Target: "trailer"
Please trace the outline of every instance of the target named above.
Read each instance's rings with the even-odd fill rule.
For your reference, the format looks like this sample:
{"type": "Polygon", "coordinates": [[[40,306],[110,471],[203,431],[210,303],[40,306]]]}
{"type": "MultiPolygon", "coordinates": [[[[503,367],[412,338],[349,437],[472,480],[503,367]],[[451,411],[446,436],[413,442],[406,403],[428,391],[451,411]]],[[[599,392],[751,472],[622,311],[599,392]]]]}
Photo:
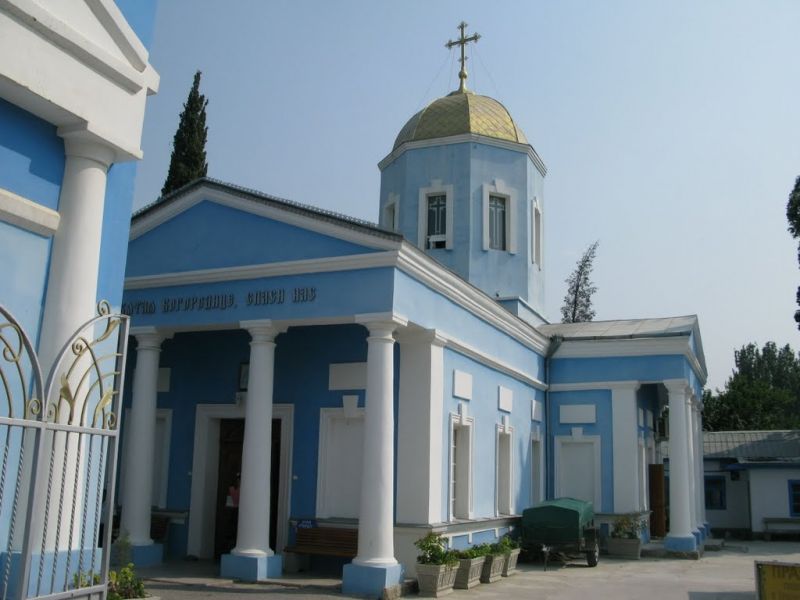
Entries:
{"type": "Polygon", "coordinates": [[[593,567],[597,565],[599,560],[599,540],[598,531],[594,524],[593,503],[567,497],[543,502],[533,507],[524,510],[522,516],[522,549],[528,553],[535,555],[540,554],[544,556],[546,570],[550,552],[558,552],[566,554],[585,554],[588,566],[593,567]]]}

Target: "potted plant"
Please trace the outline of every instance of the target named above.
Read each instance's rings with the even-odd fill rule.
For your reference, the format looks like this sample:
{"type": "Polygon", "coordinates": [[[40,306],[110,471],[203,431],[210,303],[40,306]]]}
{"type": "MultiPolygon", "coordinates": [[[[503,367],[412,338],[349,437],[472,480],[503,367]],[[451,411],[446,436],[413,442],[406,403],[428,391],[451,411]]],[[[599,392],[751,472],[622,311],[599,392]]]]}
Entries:
{"type": "Polygon", "coordinates": [[[486,558],[484,563],[480,580],[483,583],[492,583],[498,580],[502,577],[502,572],[505,565],[505,554],[502,548],[497,544],[487,545],[483,551],[486,552],[486,558]]]}
{"type": "Polygon", "coordinates": [[[486,557],[485,553],[481,546],[473,546],[465,550],[458,552],[458,556],[459,562],[456,574],[454,587],[457,589],[469,589],[479,584],[483,567],[486,557]]]}
{"type": "Polygon", "coordinates": [[[609,535],[607,542],[607,549],[609,555],[632,559],[639,559],[641,555],[641,534],[644,529],[644,524],[639,513],[630,513],[617,516],[612,523],[613,527],[609,535]]]}
{"type": "Polygon", "coordinates": [[[498,544],[498,546],[502,551],[505,557],[504,565],[502,571],[502,576],[507,577],[515,572],[520,552],[519,542],[507,534],[502,538],[498,544]]]}
{"type": "Polygon", "coordinates": [[[452,591],[457,571],[458,559],[454,552],[448,551],[445,539],[440,534],[431,533],[416,541],[415,545],[421,553],[417,557],[416,569],[420,596],[429,596],[436,597],[444,595],[452,591]]]}

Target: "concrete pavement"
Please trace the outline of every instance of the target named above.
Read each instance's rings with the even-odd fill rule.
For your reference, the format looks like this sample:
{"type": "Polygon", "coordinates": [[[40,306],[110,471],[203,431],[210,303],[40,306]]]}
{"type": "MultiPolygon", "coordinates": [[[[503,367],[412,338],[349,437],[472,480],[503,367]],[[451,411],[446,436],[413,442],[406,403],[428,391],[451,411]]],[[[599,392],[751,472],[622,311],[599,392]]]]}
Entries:
{"type": "MultiPolygon", "coordinates": [[[[700,561],[652,558],[630,561],[601,556],[600,564],[595,568],[587,568],[583,559],[564,565],[551,562],[546,573],[542,564],[520,564],[517,574],[493,584],[481,585],[471,590],[456,590],[447,598],[457,599],[533,598],[540,600],[607,600],[644,598],[650,600],[755,600],[754,560],[800,562],[800,542],[734,542],[717,552],[707,552],[700,561]]],[[[193,572],[187,567],[162,567],[161,571],[145,570],[148,592],[165,600],[256,600],[285,597],[300,600],[344,599],[339,590],[339,581],[308,576],[282,579],[280,583],[244,584],[209,576],[209,563],[199,563],[193,572]]]]}

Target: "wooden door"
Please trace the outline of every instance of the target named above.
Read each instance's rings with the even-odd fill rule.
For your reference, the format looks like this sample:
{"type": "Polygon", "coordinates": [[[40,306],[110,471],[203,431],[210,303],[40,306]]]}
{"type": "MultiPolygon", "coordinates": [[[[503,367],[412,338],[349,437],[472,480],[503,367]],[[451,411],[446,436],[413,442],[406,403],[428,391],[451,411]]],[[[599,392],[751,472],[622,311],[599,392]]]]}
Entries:
{"type": "Polygon", "coordinates": [[[649,491],[649,504],[651,509],[650,522],[650,533],[652,537],[664,537],[666,534],[666,499],[664,465],[662,464],[650,464],[648,467],[649,491]]]}

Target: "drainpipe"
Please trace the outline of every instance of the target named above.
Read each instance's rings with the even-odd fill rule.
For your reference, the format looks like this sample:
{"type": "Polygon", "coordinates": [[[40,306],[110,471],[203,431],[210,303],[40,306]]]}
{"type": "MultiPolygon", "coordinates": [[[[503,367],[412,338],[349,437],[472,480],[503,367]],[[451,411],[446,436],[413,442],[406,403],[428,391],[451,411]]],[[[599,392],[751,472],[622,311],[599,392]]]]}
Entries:
{"type": "Polygon", "coordinates": [[[550,371],[551,359],[560,347],[564,338],[560,335],[554,335],[550,337],[550,345],[545,356],[545,382],[546,386],[545,395],[546,452],[545,463],[548,467],[545,472],[549,475],[545,480],[545,499],[552,499],[554,493],[552,476],[554,472],[555,465],[550,463],[553,451],[554,439],[551,422],[550,371]]]}

